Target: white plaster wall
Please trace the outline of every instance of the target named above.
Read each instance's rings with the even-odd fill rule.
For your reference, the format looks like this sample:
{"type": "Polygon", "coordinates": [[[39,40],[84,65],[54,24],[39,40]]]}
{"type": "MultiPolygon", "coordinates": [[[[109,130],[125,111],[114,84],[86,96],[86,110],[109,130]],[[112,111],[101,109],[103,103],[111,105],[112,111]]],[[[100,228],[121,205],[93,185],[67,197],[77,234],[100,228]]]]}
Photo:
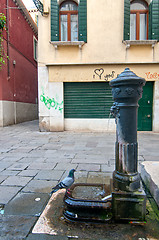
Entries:
{"type": "Polygon", "coordinates": [[[159,132],[159,81],[155,81],[154,86],[154,93],[153,108],[153,131],[158,132],[159,132]]]}
{"type": "Polygon", "coordinates": [[[110,132],[115,132],[116,128],[115,120],[113,119],[66,119],[64,120],[65,126],[65,130],[72,131],[93,131],[110,132]]]}
{"type": "Polygon", "coordinates": [[[0,125],[1,127],[9,125],[11,125],[22,122],[33,120],[38,118],[38,108],[37,104],[22,103],[18,102],[6,101],[0,101],[0,125]]]}
{"type": "Polygon", "coordinates": [[[49,95],[49,87],[48,80],[49,82],[48,73],[48,68],[45,66],[40,66],[42,67],[38,67],[38,88],[39,104],[39,116],[47,116],[48,118],[49,114],[49,109],[46,107],[44,102],[42,101],[44,100],[43,96],[46,97],[50,96],[49,95]]]}
{"type": "Polygon", "coordinates": [[[52,98],[52,105],[50,109],[50,131],[63,131],[64,129],[64,122],[63,99],[63,83],[61,82],[50,82],[49,85],[49,96],[51,100],[52,98]]]}
{"type": "Polygon", "coordinates": [[[39,125],[40,131],[50,131],[50,116],[49,110],[45,105],[45,96],[46,98],[49,94],[48,74],[48,68],[45,66],[38,66],[38,89],[39,107],[39,125]]]}
{"type": "Polygon", "coordinates": [[[49,82],[48,69],[46,66],[39,66],[38,69],[38,73],[39,101],[39,126],[41,131],[63,131],[64,129],[64,124],[63,103],[63,83],[61,82],[49,82]]]}

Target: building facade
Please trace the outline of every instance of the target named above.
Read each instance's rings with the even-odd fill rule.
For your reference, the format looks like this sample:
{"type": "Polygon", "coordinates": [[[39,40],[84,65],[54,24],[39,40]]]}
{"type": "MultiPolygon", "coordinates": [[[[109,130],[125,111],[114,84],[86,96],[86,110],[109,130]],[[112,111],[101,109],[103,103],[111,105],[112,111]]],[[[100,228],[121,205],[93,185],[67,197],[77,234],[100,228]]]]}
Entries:
{"type": "Polygon", "coordinates": [[[38,117],[38,91],[37,68],[37,56],[36,52],[38,35],[38,30],[36,25],[21,0],[0,0],[0,12],[5,14],[6,18],[6,30],[7,31],[3,30],[4,38],[3,43],[3,47],[8,58],[5,59],[5,63],[0,71],[0,126],[4,126],[18,123],[39,118],[38,117]]]}
{"type": "Polygon", "coordinates": [[[143,91],[143,98],[139,101],[138,118],[138,130],[159,132],[159,53],[159,0],[123,0],[119,1],[113,0],[74,0],[70,1],[62,0],[44,0],[43,5],[44,12],[39,17],[39,30],[38,73],[39,95],[39,123],[41,131],[87,130],[94,131],[115,131],[115,121],[110,116],[110,108],[113,102],[109,81],[115,78],[127,67],[139,76],[145,78],[147,81],[143,91]]]}

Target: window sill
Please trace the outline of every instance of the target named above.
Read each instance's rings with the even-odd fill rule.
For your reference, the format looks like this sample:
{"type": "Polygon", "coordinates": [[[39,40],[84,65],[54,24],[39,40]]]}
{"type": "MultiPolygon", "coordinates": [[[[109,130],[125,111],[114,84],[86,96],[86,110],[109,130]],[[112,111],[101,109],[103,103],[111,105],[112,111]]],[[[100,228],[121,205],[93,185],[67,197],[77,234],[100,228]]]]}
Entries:
{"type": "Polygon", "coordinates": [[[50,42],[55,48],[56,49],[60,46],[79,46],[80,50],[85,43],[84,41],[52,41],[50,42]]]}
{"type": "Polygon", "coordinates": [[[139,46],[144,45],[151,45],[153,49],[156,43],[157,45],[157,40],[126,40],[122,42],[126,45],[126,48],[130,48],[131,44],[132,46],[141,45],[139,46]]]}

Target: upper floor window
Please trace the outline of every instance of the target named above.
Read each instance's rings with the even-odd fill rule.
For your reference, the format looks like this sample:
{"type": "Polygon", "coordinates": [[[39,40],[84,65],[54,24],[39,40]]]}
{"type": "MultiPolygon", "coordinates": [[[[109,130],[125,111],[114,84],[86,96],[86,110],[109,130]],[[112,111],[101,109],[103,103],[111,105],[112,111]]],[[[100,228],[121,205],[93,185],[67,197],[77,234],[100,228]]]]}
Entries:
{"type": "Polygon", "coordinates": [[[38,42],[36,38],[34,36],[33,41],[33,45],[34,43],[33,48],[34,52],[33,55],[34,53],[33,57],[34,55],[34,60],[37,61],[38,51],[38,42]]]}
{"type": "Polygon", "coordinates": [[[75,2],[71,1],[64,1],[60,6],[60,12],[59,10],[60,20],[60,40],[63,41],[78,41],[78,6],[75,2]]]}
{"type": "Polygon", "coordinates": [[[135,0],[131,2],[130,7],[130,40],[144,40],[148,39],[148,6],[146,2],[142,0],[135,0]]]}
{"type": "Polygon", "coordinates": [[[60,0],[50,0],[51,2],[51,41],[53,42],[62,41],[71,41],[73,42],[78,41],[87,42],[87,0],[79,0],[81,1],[73,0],[65,0],[59,5],[60,0]]]}

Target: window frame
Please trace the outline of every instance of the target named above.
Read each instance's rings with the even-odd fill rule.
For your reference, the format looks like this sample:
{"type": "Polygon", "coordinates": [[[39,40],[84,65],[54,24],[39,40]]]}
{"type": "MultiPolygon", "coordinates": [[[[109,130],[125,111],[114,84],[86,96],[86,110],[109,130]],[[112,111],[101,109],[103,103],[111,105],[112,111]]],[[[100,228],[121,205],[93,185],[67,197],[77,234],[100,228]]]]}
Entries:
{"type": "MultiPolygon", "coordinates": [[[[59,9],[59,41],[61,41],[61,15],[67,15],[67,41],[65,42],[71,42],[71,15],[77,15],[77,31],[78,29],[78,10],[70,10],[64,11],[60,10],[62,4],[61,2],[59,9]]],[[[76,2],[72,1],[72,2],[78,6],[78,4],[76,2]]],[[[78,34],[77,35],[78,37],[78,34]]]]}
{"type": "Polygon", "coordinates": [[[36,62],[37,62],[38,58],[38,41],[34,35],[33,38],[33,57],[36,62]]]}
{"type": "MultiPolygon", "coordinates": [[[[148,40],[148,37],[149,33],[148,35],[149,25],[149,9],[148,5],[146,1],[143,1],[146,3],[147,7],[147,9],[143,10],[131,10],[130,8],[130,15],[132,14],[136,14],[136,39],[134,40],[140,40],[140,14],[146,14],[146,21],[147,25],[146,34],[146,39],[144,40],[148,40]]],[[[133,0],[130,4],[130,7],[131,5],[133,2],[133,0]]]]}

